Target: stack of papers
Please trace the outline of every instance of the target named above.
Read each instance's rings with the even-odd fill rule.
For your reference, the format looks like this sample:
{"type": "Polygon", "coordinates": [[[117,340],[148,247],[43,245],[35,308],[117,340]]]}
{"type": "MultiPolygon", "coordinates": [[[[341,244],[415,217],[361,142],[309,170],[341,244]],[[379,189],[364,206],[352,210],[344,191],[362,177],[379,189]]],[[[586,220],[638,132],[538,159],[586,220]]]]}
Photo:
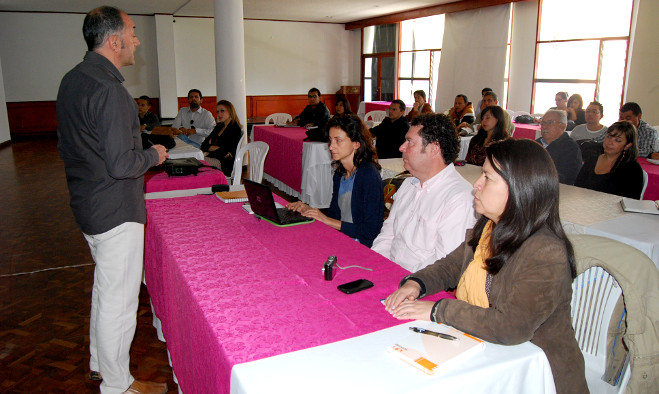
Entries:
{"type": "Polygon", "coordinates": [[[659,201],[643,200],[637,200],[629,198],[623,197],[621,201],[622,208],[626,212],[630,212],[650,214],[659,215],[659,201]]]}
{"type": "Polygon", "coordinates": [[[240,191],[217,192],[216,195],[220,200],[226,203],[244,202],[248,201],[247,194],[245,190],[238,190],[240,191]]]}

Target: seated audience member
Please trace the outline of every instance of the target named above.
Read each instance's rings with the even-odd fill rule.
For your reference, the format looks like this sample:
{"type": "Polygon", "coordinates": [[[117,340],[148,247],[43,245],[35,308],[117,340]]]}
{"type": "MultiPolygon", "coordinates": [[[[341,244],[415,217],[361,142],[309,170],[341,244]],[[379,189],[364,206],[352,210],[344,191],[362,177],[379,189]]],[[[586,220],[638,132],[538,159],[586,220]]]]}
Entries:
{"type": "Polygon", "coordinates": [[[460,246],[444,258],[418,272],[404,277],[398,290],[387,297],[384,303],[386,310],[398,319],[433,321],[450,325],[491,343],[507,345],[519,344],[529,340],[543,350],[551,367],[557,393],[588,393],[584,363],[571,321],[572,282],[577,273],[573,248],[562,227],[559,214],[559,185],[556,171],[549,156],[538,144],[526,139],[509,139],[494,143],[486,148],[487,156],[482,175],[474,182],[474,209],[482,215],[460,246]],[[446,290],[455,287],[457,299],[441,299],[436,302],[419,300],[424,296],[446,290]]]}
{"type": "Polygon", "coordinates": [[[151,107],[151,100],[148,96],[144,95],[137,100],[139,120],[140,120],[140,129],[142,132],[149,133],[156,127],[160,126],[160,121],[157,116],[149,111],[151,107]]]}
{"type": "Polygon", "coordinates": [[[305,127],[316,127],[323,129],[330,118],[330,113],[328,108],[320,101],[321,95],[320,90],[314,87],[309,90],[308,95],[308,101],[309,103],[300,114],[287,123],[305,127]]]}
{"type": "Polygon", "coordinates": [[[474,122],[475,118],[473,107],[472,103],[468,101],[467,95],[460,94],[455,97],[454,106],[449,111],[448,115],[458,130],[464,127],[468,127],[474,122]]]}
{"type": "Polygon", "coordinates": [[[637,161],[638,153],[636,129],[629,121],[619,121],[609,127],[602,145],[603,151],[600,155],[586,159],[575,181],[575,186],[636,199],[639,199],[643,186],[643,175],[641,166],[637,161]]]}
{"type": "Polygon", "coordinates": [[[581,95],[577,94],[573,94],[568,100],[567,108],[566,112],[569,120],[573,121],[575,126],[587,123],[586,122],[585,116],[585,112],[583,109],[583,100],[581,95]]]}
{"type": "Polygon", "coordinates": [[[599,143],[603,140],[608,128],[600,123],[603,116],[603,105],[597,101],[593,101],[588,106],[585,112],[586,123],[576,126],[572,131],[570,135],[571,138],[576,141],[589,140],[594,140],[599,143]]]}
{"type": "MultiPolygon", "coordinates": [[[[485,93],[483,97],[481,108],[481,113],[479,113],[474,122],[474,124],[481,124],[482,112],[486,107],[491,106],[498,106],[498,99],[496,93],[490,91],[485,93]]],[[[503,112],[505,119],[505,129],[511,136],[514,129],[510,116],[507,111],[504,110],[503,112]]]]}
{"type": "Polygon", "coordinates": [[[565,132],[567,123],[567,115],[565,111],[549,109],[542,118],[541,127],[541,132],[542,136],[535,141],[539,142],[547,149],[554,163],[558,173],[560,182],[565,184],[572,185],[581,167],[582,161],[581,150],[575,141],[565,132]]]}
{"type": "Polygon", "coordinates": [[[401,158],[401,153],[398,148],[405,142],[405,136],[410,126],[408,120],[403,116],[405,111],[405,103],[401,100],[395,100],[390,104],[389,111],[389,116],[382,121],[379,125],[370,129],[371,132],[376,139],[377,154],[380,159],[395,158],[401,158]]]}
{"type": "Polygon", "coordinates": [[[415,117],[421,114],[433,113],[431,106],[426,101],[426,93],[422,90],[416,90],[413,94],[415,101],[411,110],[406,116],[407,120],[411,122],[415,117]]]}
{"type": "Polygon", "coordinates": [[[482,103],[483,100],[482,100],[486,92],[490,92],[494,91],[490,88],[488,87],[484,88],[483,87],[481,94],[482,97],[481,98],[477,104],[475,110],[475,116],[476,116],[487,106],[483,106],[482,103]]]}
{"type": "Polygon", "coordinates": [[[638,139],[638,155],[645,158],[650,156],[654,149],[654,145],[658,137],[658,131],[642,120],[642,111],[640,106],[634,102],[627,102],[619,109],[619,120],[625,120],[631,122],[636,127],[638,139]]]}
{"type": "MultiPolygon", "coordinates": [[[[549,109],[561,110],[567,113],[568,109],[568,92],[558,92],[555,96],[555,100],[556,106],[549,109]]],[[[572,130],[574,127],[574,121],[571,121],[568,117],[567,123],[566,130],[572,130]]]]}
{"type": "Polygon", "coordinates": [[[501,107],[495,106],[490,106],[485,108],[481,114],[481,124],[479,125],[478,134],[471,139],[465,161],[470,164],[481,166],[483,165],[486,157],[485,148],[493,142],[510,138],[510,136],[505,129],[505,111],[501,107]]]}
{"type": "Polygon", "coordinates": [[[205,159],[209,164],[220,168],[227,177],[230,177],[232,173],[237,147],[242,137],[242,126],[238,118],[234,107],[231,102],[224,100],[219,100],[217,107],[217,124],[209,136],[203,142],[200,149],[204,152],[205,159]]]}
{"type": "Polygon", "coordinates": [[[201,93],[198,89],[191,89],[188,94],[189,107],[181,108],[173,122],[172,127],[178,129],[182,133],[177,137],[198,148],[203,141],[211,132],[215,126],[215,122],[212,113],[201,107],[203,101],[203,97],[201,93]]]}
{"type": "Polygon", "coordinates": [[[335,115],[333,116],[349,115],[353,114],[351,110],[351,106],[348,100],[344,97],[339,97],[335,105],[335,115]]]}
{"type": "Polygon", "coordinates": [[[287,208],[297,211],[306,216],[318,220],[369,247],[380,231],[384,216],[384,196],[377,155],[373,146],[371,134],[361,120],[355,115],[346,115],[331,119],[326,126],[329,131],[329,149],[331,153],[335,172],[333,178],[333,193],[327,215],[323,214],[319,209],[310,207],[300,201],[288,204],[287,208]]]}
{"type": "Polygon", "coordinates": [[[387,219],[384,223],[381,231],[373,243],[372,249],[411,272],[415,272],[441,258],[457,247],[464,239],[464,231],[472,227],[475,221],[471,195],[472,187],[455,169],[453,163],[458,156],[460,145],[451,121],[443,114],[429,114],[415,117],[406,136],[405,142],[401,147],[404,167],[413,177],[405,180],[394,196],[394,203],[387,219]]]}

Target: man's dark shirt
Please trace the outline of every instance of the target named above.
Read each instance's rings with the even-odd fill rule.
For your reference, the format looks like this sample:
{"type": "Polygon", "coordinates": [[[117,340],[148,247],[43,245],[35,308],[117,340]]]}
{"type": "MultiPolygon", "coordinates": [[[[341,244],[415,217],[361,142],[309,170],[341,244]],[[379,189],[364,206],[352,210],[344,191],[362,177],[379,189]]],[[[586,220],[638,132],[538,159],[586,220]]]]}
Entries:
{"type": "Polygon", "coordinates": [[[160,125],[160,121],[158,118],[158,116],[150,112],[147,112],[144,116],[139,118],[140,125],[146,125],[145,130],[146,131],[152,131],[154,127],[159,127],[160,125]]]}
{"type": "MultiPolygon", "coordinates": [[[[579,146],[565,131],[560,137],[550,143],[546,148],[554,163],[559,176],[559,182],[564,184],[573,185],[582,165],[582,153],[579,146]]],[[[540,138],[535,141],[542,143],[540,138]]]]}
{"type": "Polygon", "coordinates": [[[145,223],[146,217],[143,174],[159,161],[156,149],[142,150],[138,113],[135,101],[122,84],[124,79],[117,68],[106,57],[94,52],[87,52],[83,61],[65,75],[59,89],[56,108],[58,124],[58,148],[64,164],[71,198],[71,206],[77,222],[83,232],[90,235],[103,233],[125,222],[145,223]]]}
{"type": "Polygon", "coordinates": [[[302,112],[298,117],[297,125],[303,127],[310,123],[316,126],[320,129],[323,129],[330,118],[330,113],[328,109],[324,103],[320,102],[315,108],[315,109],[310,106],[312,105],[307,105],[302,112]]]}
{"type": "Polygon", "coordinates": [[[376,145],[378,158],[382,159],[391,158],[398,158],[402,157],[402,153],[399,150],[400,146],[405,142],[405,136],[410,127],[408,120],[403,116],[392,122],[391,118],[387,117],[377,126],[369,130],[376,138],[376,145]]]}

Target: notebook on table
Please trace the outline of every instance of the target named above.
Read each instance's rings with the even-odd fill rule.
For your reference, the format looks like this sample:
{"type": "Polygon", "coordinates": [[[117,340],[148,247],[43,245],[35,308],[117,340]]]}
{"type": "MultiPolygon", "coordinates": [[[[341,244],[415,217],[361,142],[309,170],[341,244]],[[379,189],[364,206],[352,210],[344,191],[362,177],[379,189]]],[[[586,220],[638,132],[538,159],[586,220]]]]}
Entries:
{"type": "Polygon", "coordinates": [[[291,211],[286,208],[276,208],[274,199],[271,190],[266,186],[259,183],[244,179],[244,184],[250,206],[255,216],[259,217],[271,223],[276,226],[282,227],[313,222],[315,220],[302,215],[298,212],[291,211]]]}

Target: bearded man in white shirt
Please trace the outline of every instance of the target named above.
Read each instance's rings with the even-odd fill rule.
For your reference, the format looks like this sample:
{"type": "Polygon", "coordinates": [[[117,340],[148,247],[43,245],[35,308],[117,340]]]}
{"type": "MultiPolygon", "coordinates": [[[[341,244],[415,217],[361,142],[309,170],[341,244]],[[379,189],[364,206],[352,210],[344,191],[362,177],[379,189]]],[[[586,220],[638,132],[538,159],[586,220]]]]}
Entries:
{"type": "Polygon", "coordinates": [[[457,172],[453,164],[459,153],[460,141],[452,122],[447,116],[440,114],[429,114],[415,117],[400,149],[405,169],[414,177],[406,179],[394,196],[394,203],[389,215],[373,244],[372,249],[410,271],[415,272],[442,258],[461,244],[464,240],[466,230],[472,228],[476,220],[473,208],[472,185],[457,172]]]}

